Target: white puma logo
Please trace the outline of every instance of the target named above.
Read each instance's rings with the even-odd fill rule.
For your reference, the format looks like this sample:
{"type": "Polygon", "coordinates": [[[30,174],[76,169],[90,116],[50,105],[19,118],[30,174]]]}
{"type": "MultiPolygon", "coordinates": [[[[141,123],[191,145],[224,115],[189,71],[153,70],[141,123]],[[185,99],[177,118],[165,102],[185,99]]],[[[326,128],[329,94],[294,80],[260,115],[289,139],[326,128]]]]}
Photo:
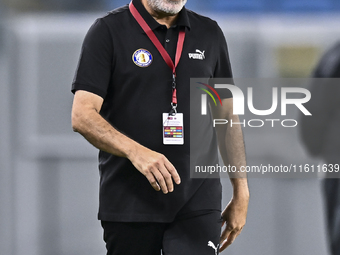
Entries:
{"type": "Polygon", "coordinates": [[[215,251],[215,255],[219,254],[218,253],[219,244],[218,243],[217,248],[212,241],[209,241],[208,244],[208,246],[214,249],[215,251]]]}
{"type": "Polygon", "coordinates": [[[204,56],[205,52],[205,49],[203,52],[197,49],[196,48],[196,52],[201,54],[203,57],[204,60],[205,58],[205,54],[204,56]]]}
{"type": "Polygon", "coordinates": [[[205,58],[205,50],[203,51],[199,51],[201,50],[196,49],[196,53],[189,53],[189,58],[192,59],[204,60],[205,58]]]}

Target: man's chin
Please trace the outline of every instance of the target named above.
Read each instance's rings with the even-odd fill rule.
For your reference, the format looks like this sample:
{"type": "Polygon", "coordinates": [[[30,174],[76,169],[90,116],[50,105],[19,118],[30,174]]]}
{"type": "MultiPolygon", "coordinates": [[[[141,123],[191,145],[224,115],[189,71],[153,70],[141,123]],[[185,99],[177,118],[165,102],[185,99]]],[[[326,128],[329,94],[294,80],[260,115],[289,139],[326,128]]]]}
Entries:
{"type": "Polygon", "coordinates": [[[178,1],[174,1],[154,0],[149,0],[149,5],[157,11],[168,15],[175,15],[179,13],[183,8],[186,2],[187,1],[183,2],[182,0],[178,1]]]}
{"type": "Polygon", "coordinates": [[[165,14],[172,15],[176,15],[181,11],[183,7],[180,9],[171,10],[161,11],[162,12],[165,14]]]}

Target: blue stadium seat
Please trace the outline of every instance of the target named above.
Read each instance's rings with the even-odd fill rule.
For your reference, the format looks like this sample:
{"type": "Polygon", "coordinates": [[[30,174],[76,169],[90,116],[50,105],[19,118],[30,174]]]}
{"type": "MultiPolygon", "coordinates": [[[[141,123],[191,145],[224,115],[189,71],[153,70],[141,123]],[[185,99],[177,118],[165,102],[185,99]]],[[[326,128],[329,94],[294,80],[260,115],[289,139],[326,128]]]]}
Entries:
{"type": "Polygon", "coordinates": [[[338,0],[333,0],[332,6],[332,10],[335,11],[340,11],[340,1],[338,0]]]}
{"type": "Polygon", "coordinates": [[[332,8],[332,4],[331,0],[283,0],[282,3],[281,8],[283,12],[296,12],[294,11],[301,12],[306,12],[310,11],[314,12],[323,11],[330,11],[332,8]]]}
{"type": "Polygon", "coordinates": [[[225,11],[230,12],[237,11],[235,12],[242,11],[256,11],[254,12],[260,11],[264,11],[265,9],[265,0],[217,0],[213,1],[210,1],[208,5],[206,6],[212,8],[213,11],[225,11]]]}
{"type": "Polygon", "coordinates": [[[119,7],[123,6],[130,3],[130,0],[103,0],[105,1],[105,5],[108,10],[112,10],[119,7]]]}

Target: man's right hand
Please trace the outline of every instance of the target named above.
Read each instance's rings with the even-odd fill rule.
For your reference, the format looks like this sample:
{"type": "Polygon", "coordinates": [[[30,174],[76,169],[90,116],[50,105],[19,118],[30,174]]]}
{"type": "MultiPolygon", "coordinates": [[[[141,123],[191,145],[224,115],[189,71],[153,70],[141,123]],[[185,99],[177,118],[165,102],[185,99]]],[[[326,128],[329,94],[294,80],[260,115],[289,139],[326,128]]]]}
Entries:
{"type": "Polygon", "coordinates": [[[179,175],[175,168],[170,162],[164,155],[151,150],[143,146],[139,145],[137,146],[139,147],[128,155],[128,158],[136,168],[139,171],[147,178],[153,188],[157,191],[161,190],[165,195],[169,192],[173,192],[174,188],[173,179],[176,184],[180,184],[181,180],[179,175]]]}

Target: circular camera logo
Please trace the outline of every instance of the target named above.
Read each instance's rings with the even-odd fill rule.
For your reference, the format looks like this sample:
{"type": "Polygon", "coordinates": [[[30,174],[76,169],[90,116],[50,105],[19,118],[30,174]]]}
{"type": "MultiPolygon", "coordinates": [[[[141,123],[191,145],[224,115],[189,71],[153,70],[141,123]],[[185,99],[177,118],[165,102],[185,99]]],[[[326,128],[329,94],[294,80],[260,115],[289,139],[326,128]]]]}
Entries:
{"type": "Polygon", "coordinates": [[[141,67],[146,67],[150,66],[153,60],[152,54],[147,50],[143,49],[139,49],[135,51],[132,57],[133,62],[138,66],[141,67]]]}

